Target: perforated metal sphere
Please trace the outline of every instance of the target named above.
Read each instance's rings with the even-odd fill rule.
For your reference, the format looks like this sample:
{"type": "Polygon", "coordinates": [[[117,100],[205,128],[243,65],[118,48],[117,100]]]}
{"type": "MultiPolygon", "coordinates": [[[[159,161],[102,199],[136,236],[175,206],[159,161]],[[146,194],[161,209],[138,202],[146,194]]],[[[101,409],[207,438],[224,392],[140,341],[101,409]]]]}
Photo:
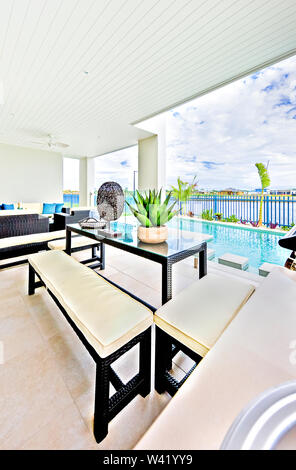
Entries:
{"type": "Polygon", "coordinates": [[[118,219],[121,215],[123,211],[124,207],[124,203],[125,199],[123,190],[119,184],[115,182],[106,182],[99,188],[97,198],[97,209],[100,217],[106,221],[113,221],[118,219]]]}

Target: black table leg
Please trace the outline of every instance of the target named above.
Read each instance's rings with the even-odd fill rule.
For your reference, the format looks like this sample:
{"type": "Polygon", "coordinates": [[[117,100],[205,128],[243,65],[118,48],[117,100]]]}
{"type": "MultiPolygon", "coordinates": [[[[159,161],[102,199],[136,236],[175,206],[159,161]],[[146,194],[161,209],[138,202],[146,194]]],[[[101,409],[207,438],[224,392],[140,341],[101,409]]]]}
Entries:
{"type": "Polygon", "coordinates": [[[199,280],[207,274],[207,244],[204,244],[200,252],[199,253],[199,280]]]}
{"type": "Polygon", "coordinates": [[[162,305],[169,301],[172,297],[172,264],[168,261],[170,260],[165,260],[162,264],[162,305]]]}
{"type": "Polygon", "coordinates": [[[65,250],[67,254],[71,256],[71,232],[66,226],[66,250],[65,250]]]}
{"type": "Polygon", "coordinates": [[[100,249],[100,256],[101,270],[104,270],[105,268],[105,244],[101,242],[100,249]]]}

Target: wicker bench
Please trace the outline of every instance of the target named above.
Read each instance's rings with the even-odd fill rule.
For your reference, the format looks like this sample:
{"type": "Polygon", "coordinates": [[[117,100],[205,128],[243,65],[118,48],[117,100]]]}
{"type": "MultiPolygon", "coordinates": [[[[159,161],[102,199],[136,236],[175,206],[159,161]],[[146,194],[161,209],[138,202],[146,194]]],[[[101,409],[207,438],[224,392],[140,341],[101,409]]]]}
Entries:
{"type": "MultiPolygon", "coordinates": [[[[100,269],[105,269],[105,247],[103,243],[81,236],[72,237],[71,246],[71,252],[73,253],[87,249],[91,249],[92,257],[85,260],[79,261],[83,264],[95,263],[94,264],[87,266],[93,269],[102,268],[100,269]],[[99,250],[99,255],[97,254],[97,250],[99,250]]],[[[66,251],[66,239],[59,239],[48,242],[48,248],[51,250],[57,250],[66,251]]]]}
{"type": "Polygon", "coordinates": [[[97,442],[102,441],[108,432],[108,422],[139,394],[144,397],[150,393],[151,355],[151,326],[153,322],[153,314],[147,307],[131,296],[123,292],[95,272],[61,251],[47,251],[49,252],[33,254],[29,258],[29,280],[28,291],[29,295],[33,295],[37,287],[46,286],[47,290],[96,363],[96,383],[94,413],[94,434],[97,442]],[[125,385],[112,369],[112,363],[139,343],[139,372],[125,385]],[[109,399],[109,387],[111,383],[117,392],[109,399]]]}
{"type": "Polygon", "coordinates": [[[192,284],[155,312],[154,319],[156,325],[155,380],[155,388],[160,393],[167,391],[172,397],[182,385],[200,361],[210,350],[235,316],[254,291],[254,286],[245,281],[220,275],[209,274],[198,281],[192,284]],[[181,350],[194,361],[193,367],[180,382],[176,381],[169,371],[172,366],[172,359],[181,350]]]}
{"type": "MultiPolygon", "coordinates": [[[[28,235],[16,236],[0,239],[0,261],[24,256],[44,250],[48,250],[47,243],[51,240],[55,240],[65,238],[65,230],[60,230],[62,231],[50,232],[36,233],[28,235]]],[[[27,259],[23,259],[4,264],[0,264],[0,269],[2,269],[22,264],[27,263],[27,259]]]]}

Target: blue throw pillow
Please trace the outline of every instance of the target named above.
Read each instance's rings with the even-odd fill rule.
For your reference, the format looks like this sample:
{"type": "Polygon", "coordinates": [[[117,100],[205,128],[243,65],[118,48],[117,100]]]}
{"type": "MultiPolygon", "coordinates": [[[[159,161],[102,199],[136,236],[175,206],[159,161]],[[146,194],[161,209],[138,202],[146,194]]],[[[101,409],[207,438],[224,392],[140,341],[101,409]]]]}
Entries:
{"type": "Polygon", "coordinates": [[[62,211],[62,209],[64,205],[64,203],[58,203],[56,204],[55,213],[61,213],[62,211]]]}
{"type": "Polygon", "coordinates": [[[46,214],[53,214],[55,212],[56,204],[52,203],[43,203],[43,212],[41,213],[46,214]]]}
{"type": "Polygon", "coordinates": [[[5,202],[2,206],[2,210],[13,210],[15,209],[14,204],[5,204],[5,202]]]}

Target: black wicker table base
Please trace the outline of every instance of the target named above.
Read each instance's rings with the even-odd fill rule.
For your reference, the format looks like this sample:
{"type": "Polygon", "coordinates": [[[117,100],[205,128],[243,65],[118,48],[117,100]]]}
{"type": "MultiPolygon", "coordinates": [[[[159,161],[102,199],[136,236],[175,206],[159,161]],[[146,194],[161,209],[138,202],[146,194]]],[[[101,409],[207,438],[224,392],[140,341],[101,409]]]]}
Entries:
{"type": "MultiPolygon", "coordinates": [[[[0,261],[5,260],[26,256],[43,251],[48,251],[48,241],[41,242],[33,243],[28,243],[23,245],[19,245],[0,249],[0,261]]],[[[85,260],[79,261],[83,264],[88,264],[90,268],[95,269],[99,268],[103,270],[105,267],[105,246],[101,243],[99,241],[97,245],[90,244],[80,247],[72,248],[71,253],[82,251],[87,249],[91,249],[91,257],[85,260]],[[98,255],[97,250],[100,250],[98,255]],[[91,265],[89,265],[90,263],[95,263],[91,265]]],[[[28,263],[28,259],[20,259],[22,260],[11,261],[8,263],[0,264],[0,270],[28,263]]],[[[61,240],[59,238],[55,240],[61,240]]]]}
{"type": "Polygon", "coordinates": [[[158,393],[164,393],[166,390],[172,397],[177,392],[202,359],[202,357],[174,338],[155,325],[156,344],[155,349],[155,388],[158,393]],[[168,372],[172,369],[172,360],[180,350],[194,361],[194,365],[179,382],[168,372]]]}
{"type": "MultiPolygon", "coordinates": [[[[138,395],[145,397],[150,393],[151,385],[151,327],[135,337],[122,347],[107,357],[101,358],[94,348],[87,340],[83,334],[51,291],[47,288],[48,292],[55,302],[95,362],[96,366],[95,396],[94,411],[94,435],[97,442],[101,442],[108,434],[108,425],[111,420],[138,395]],[[139,372],[125,385],[112,368],[112,364],[139,343],[139,372]],[[110,384],[112,384],[116,391],[113,396],[109,397],[109,392],[110,384]]],[[[46,285],[35,271],[33,267],[29,264],[28,295],[34,295],[35,289],[46,285]]]]}
{"type": "Polygon", "coordinates": [[[71,253],[82,251],[87,249],[91,249],[91,258],[86,259],[79,262],[82,264],[88,265],[89,268],[94,269],[105,269],[105,246],[101,243],[96,244],[98,245],[92,245],[92,244],[81,247],[72,248],[71,253]],[[98,255],[97,250],[99,250],[99,254],[98,255]],[[89,263],[95,263],[93,264],[89,265],[91,264],[89,263]]]}

